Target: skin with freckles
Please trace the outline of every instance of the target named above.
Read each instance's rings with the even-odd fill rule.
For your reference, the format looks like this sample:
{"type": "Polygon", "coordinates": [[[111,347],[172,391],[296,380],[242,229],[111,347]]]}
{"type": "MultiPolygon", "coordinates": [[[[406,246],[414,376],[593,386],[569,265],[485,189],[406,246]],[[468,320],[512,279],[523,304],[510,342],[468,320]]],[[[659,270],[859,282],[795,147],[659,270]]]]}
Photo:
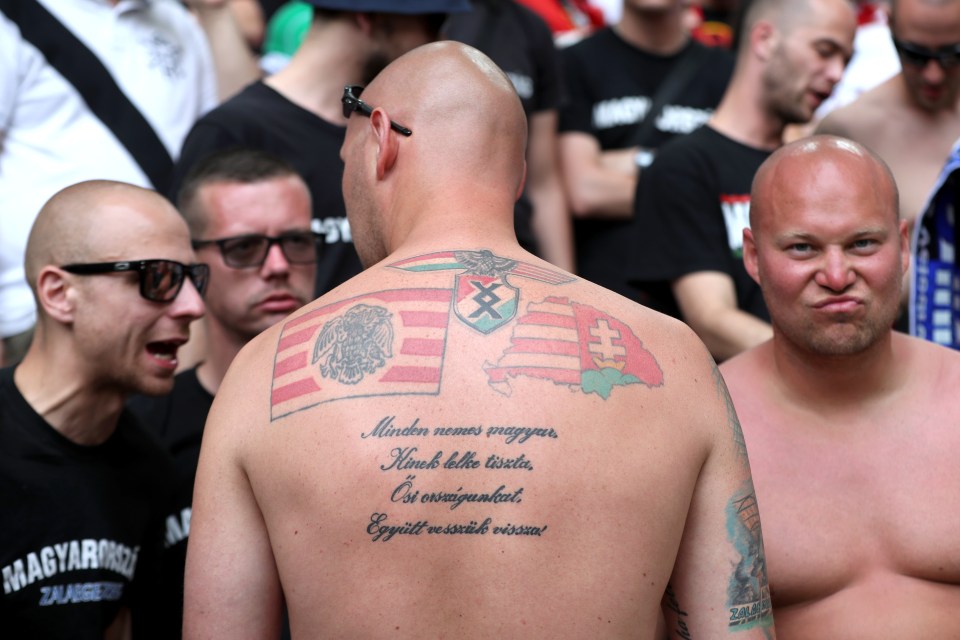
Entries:
{"type": "Polygon", "coordinates": [[[784,146],[761,167],[754,184],[750,231],[745,232],[744,259],[749,273],[759,282],[772,315],[773,339],[724,363],[721,368],[741,418],[763,516],[774,615],[781,638],[888,639],[954,636],[960,634],[956,612],[960,602],[960,544],[952,533],[960,524],[960,473],[954,460],[960,437],[957,427],[960,353],[892,331],[900,297],[900,283],[909,258],[906,224],[897,214],[897,191],[888,168],[868,149],[841,137],[817,136],[784,146]]]}

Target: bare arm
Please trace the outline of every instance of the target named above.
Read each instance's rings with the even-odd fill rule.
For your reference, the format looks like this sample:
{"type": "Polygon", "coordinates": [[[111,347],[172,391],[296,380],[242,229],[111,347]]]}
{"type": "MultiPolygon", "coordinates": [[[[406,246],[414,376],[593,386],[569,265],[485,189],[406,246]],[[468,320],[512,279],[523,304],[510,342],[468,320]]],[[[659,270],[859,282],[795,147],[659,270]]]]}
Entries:
{"type": "Polygon", "coordinates": [[[279,636],[282,605],[282,596],[277,570],[264,520],[242,464],[240,449],[245,430],[252,428],[250,415],[237,400],[245,395],[228,376],[217,395],[205,428],[195,488],[185,576],[184,617],[184,639],[213,638],[266,638],[279,636]]]}
{"type": "Polygon", "coordinates": [[[261,76],[256,57],[246,39],[231,8],[231,3],[224,0],[189,0],[188,4],[195,14],[209,42],[217,78],[218,95],[221,101],[230,97],[261,76]]]}
{"type": "Polygon", "coordinates": [[[704,370],[695,373],[693,378],[714,386],[713,394],[701,387],[702,413],[691,418],[698,422],[702,419],[712,442],[696,483],[676,563],[662,603],[666,626],[671,638],[775,638],[759,510],[754,491],[745,442],[735,410],[720,373],[711,362],[711,373],[704,370]]]}
{"type": "Polygon", "coordinates": [[[696,272],[684,276],[673,282],[672,289],[684,320],[698,335],[716,359],[723,360],[733,356],[772,337],[772,329],[768,323],[738,308],[734,284],[729,275],[719,272],[696,272]]]}
{"type": "Polygon", "coordinates": [[[637,149],[602,152],[596,139],[588,134],[580,132],[568,132],[560,135],[560,152],[562,173],[572,211],[575,216],[583,218],[597,217],[627,219],[632,216],[638,173],[635,165],[624,171],[623,162],[616,162],[617,157],[627,154],[635,155],[637,149]]]}
{"type": "Polygon", "coordinates": [[[557,124],[558,116],[555,109],[536,113],[531,116],[527,158],[528,167],[527,192],[533,207],[533,228],[545,259],[558,267],[571,272],[575,270],[572,228],[557,160],[557,124]]]}

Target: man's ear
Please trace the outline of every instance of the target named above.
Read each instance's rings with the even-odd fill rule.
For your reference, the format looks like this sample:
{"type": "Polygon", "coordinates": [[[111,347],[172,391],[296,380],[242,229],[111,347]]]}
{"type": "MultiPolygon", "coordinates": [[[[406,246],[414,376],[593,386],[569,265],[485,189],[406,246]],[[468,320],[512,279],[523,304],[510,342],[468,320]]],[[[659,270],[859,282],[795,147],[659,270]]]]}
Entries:
{"type": "Polygon", "coordinates": [[[771,58],[778,42],[779,33],[775,26],[767,20],[759,20],[749,32],[751,52],[761,60],[766,61],[771,58]]]}
{"type": "Polygon", "coordinates": [[[377,142],[377,156],[376,167],[378,180],[382,180],[394,166],[398,159],[399,147],[398,133],[392,130],[389,116],[384,109],[378,107],[371,112],[370,120],[377,142]]]}
{"type": "Polygon", "coordinates": [[[748,227],[743,229],[743,243],[742,252],[745,269],[753,280],[760,284],[760,280],[757,251],[755,239],[751,229],[748,227]]]}
{"type": "Polygon", "coordinates": [[[903,273],[907,273],[910,267],[912,251],[911,250],[911,240],[908,225],[906,220],[899,220],[898,234],[900,245],[900,254],[903,273]]]}
{"type": "Polygon", "coordinates": [[[523,166],[523,172],[521,178],[520,183],[518,187],[515,200],[519,201],[523,193],[527,179],[528,171],[528,164],[524,159],[523,166]]]}
{"type": "Polygon", "coordinates": [[[56,266],[47,266],[42,269],[37,277],[37,292],[38,304],[43,308],[46,315],[61,323],[69,323],[73,321],[76,303],[76,291],[70,282],[67,274],[56,266]]]}

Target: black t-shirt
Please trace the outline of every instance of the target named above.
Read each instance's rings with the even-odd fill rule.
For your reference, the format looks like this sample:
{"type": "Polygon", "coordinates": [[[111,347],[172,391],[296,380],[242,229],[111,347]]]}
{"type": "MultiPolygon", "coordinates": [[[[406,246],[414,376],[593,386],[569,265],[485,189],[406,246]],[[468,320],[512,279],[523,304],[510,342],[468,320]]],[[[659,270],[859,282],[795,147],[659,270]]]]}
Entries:
{"type": "Polygon", "coordinates": [[[194,164],[214,152],[231,148],[246,147],[273,153],[290,163],[303,178],[310,190],[313,206],[313,228],[326,238],[317,265],[316,294],[320,295],[359,273],[361,266],[353,244],[342,195],[342,178],[343,166],[339,153],[345,134],[345,128],[328,122],[288,100],[263,82],[256,82],[205,115],[194,125],[187,137],[175,167],[171,192],[173,201],[183,179],[194,164]]]}
{"type": "MultiPolygon", "coordinates": [[[[473,12],[450,15],[445,26],[446,37],[475,47],[484,52],[507,74],[517,91],[528,119],[535,113],[558,109],[560,102],[560,86],[559,57],[549,28],[539,15],[511,0],[482,0],[473,2],[473,12]]],[[[524,191],[515,208],[515,229],[521,245],[534,253],[540,254],[532,227],[532,205],[524,191]]]]}
{"type": "Polygon", "coordinates": [[[135,396],[130,399],[129,408],[160,441],[173,457],[176,471],[173,506],[166,515],[165,548],[163,559],[164,606],[166,611],[164,637],[180,638],[183,602],[183,585],[187,543],[192,509],[192,497],[204,425],[214,397],[200,385],[195,368],[177,374],[172,392],[168,395],[155,397],[135,396]]]}
{"type": "Polygon", "coordinates": [[[27,403],[13,382],[13,368],[0,370],[0,523],[0,565],[4,590],[0,600],[0,627],[4,638],[101,638],[122,605],[131,607],[135,638],[164,637],[159,632],[159,557],[162,544],[163,519],[170,505],[172,463],[156,439],[149,435],[129,412],[122,412],[115,432],[100,446],[79,446],[56,431],[27,403]]]}
{"type": "MultiPolygon", "coordinates": [[[[733,66],[733,59],[729,52],[711,49],[705,54],[704,61],[675,99],[666,104],[644,141],[634,138],[659,87],[687,49],[670,56],[659,56],[639,49],[623,40],[610,28],[605,28],[563,51],[562,58],[566,97],[561,111],[560,132],[585,132],[595,137],[603,151],[622,149],[639,145],[654,150],[675,137],[688,134],[707,121],[725,91],[733,66]]],[[[575,220],[574,229],[579,273],[588,279],[636,300],[641,300],[640,293],[626,281],[622,266],[615,257],[628,251],[625,221],[592,218],[575,220]]],[[[704,48],[701,44],[691,41],[688,47],[704,48]]]]}
{"type": "MultiPolygon", "coordinates": [[[[771,152],[746,146],[724,136],[709,126],[705,126],[695,132],[662,146],[653,165],[641,174],[638,186],[634,218],[629,228],[630,251],[624,255],[632,281],[642,288],[651,283],[668,283],[686,274],[705,271],[725,272],[734,279],[739,308],[765,320],[770,319],[759,287],[747,273],[742,261],[742,230],[748,226],[751,184],[756,171],[771,152]]],[[[655,301],[651,306],[668,313],[675,308],[672,299],[655,301]]]]}

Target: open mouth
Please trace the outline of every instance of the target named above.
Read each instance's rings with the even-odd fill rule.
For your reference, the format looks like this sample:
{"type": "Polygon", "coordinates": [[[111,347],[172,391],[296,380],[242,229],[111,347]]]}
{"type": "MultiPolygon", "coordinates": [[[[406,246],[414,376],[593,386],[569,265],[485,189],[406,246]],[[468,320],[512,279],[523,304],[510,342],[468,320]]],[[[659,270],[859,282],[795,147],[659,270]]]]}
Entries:
{"type": "Polygon", "coordinates": [[[177,350],[182,343],[178,341],[158,341],[147,343],[146,348],[147,352],[154,358],[161,361],[175,366],[177,361],[177,350]]]}

